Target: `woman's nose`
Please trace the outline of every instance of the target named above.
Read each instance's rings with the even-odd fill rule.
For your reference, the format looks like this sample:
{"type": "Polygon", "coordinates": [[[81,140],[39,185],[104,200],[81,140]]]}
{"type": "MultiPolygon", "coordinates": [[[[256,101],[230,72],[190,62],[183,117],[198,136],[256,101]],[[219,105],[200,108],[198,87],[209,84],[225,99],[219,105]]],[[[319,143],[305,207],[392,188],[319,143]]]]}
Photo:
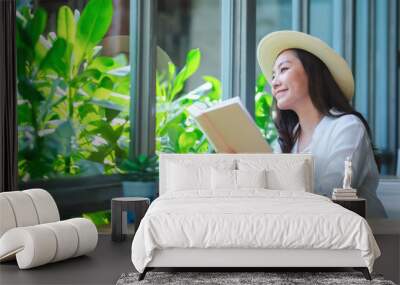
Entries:
{"type": "Polygon", "coordinates": [[[279,80],[276,76],[272,79],[271,84],[272,90],[274,90],[280,85],[280,81],[279,80]]]}

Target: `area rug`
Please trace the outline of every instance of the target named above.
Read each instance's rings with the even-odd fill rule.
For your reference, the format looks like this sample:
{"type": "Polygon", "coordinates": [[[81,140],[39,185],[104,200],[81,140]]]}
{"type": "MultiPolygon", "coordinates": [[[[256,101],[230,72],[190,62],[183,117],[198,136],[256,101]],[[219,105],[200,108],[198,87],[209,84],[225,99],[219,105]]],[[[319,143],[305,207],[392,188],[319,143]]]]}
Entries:
{"type": "Polygon", "coordinates": [[[349,284],[353,285],[364,284],[395,285],[392,281],[384,280],[382,276],[378,275],[372,275],[373,281],[366,280],[360,272],[148,272],[144,280],[138,281],[139,273],[132,273],[122,274],[116,284],[118,285],[155,284],[159,285],[168,284],[176,285],[193,284],[207,284],[220,285],[245,284],[290,285],[305,284],[344,285],[349,284]]]}

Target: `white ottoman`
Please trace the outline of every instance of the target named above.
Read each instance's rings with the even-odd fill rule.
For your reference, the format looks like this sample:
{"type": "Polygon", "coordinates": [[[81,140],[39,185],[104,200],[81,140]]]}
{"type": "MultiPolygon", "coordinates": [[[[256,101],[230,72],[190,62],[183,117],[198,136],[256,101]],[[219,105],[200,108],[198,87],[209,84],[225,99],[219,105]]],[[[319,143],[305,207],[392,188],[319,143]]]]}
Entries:
{"type": "Polygon", "coordinates": [[[31,190],[7,192],[0,193],[0,262],[16,258],[18,265],[20,269],[26,269],[78,256],[83,255],[95,249],[98,239],[98,235],[96,227],[90,220],[82,218],[76,218],[63,221],[59,221],[59,215],[57,207],[53,199],[49,193],[42,189],[29,189],[31,190]]]}

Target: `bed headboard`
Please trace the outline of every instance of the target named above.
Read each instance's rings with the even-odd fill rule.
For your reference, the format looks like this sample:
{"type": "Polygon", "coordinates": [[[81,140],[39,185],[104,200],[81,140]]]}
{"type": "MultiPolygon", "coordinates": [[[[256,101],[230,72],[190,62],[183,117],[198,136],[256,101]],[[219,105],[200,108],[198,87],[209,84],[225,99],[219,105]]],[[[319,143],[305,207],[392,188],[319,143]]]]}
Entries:
{"type": "Polygon", "coordinates": [[[166,186],[168,177],[167,171],[169,163],[181,163],[205,166],[212,166],[222,161],[227,162],[231,161],[236,170],[239,165],[250,165],[253,163],[262,162],[263,165],[267,165],[274,169],[278,164],[283,170],[287,169],[290,170],[295,165],[303,164],[306,184],[306,188],[305,191],[310,192],[314,192],[314,162],[311,154],[179,154],[161,153],[159,159],[159,195],[164,194],[167,190],[166,186]]]}

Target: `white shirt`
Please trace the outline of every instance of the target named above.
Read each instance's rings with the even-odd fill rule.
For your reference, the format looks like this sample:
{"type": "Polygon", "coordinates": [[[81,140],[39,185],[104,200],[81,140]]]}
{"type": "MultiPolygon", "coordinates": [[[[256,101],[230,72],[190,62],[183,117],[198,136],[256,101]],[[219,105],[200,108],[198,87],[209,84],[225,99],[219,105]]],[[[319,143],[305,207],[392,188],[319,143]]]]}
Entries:
{"type": "MultiPolygon", "coordinates": [[[[357,195],[367,200],[367,217],[372,218],[385,217],[386,213],[380,201],[375,194],[379,179],[379,173],[375,161],[369,138],[365,128],[360,119],[354,115],[345,115],[337,118],[325,115],[315,128],[310,144],[300,153],[310,153],[313,155],[315,167],[315,175],[314,192],[331,198],[333,189],[342,187],[344,172],[344,162],[347,156],[351,158],[353,171],[351,186],[357,189],[357,195]]],[[[298,149],[296,141],[291,153],[296,153],[298,149]]],[[[281,152],[278,143],[275,152],[281,152]]]]}

